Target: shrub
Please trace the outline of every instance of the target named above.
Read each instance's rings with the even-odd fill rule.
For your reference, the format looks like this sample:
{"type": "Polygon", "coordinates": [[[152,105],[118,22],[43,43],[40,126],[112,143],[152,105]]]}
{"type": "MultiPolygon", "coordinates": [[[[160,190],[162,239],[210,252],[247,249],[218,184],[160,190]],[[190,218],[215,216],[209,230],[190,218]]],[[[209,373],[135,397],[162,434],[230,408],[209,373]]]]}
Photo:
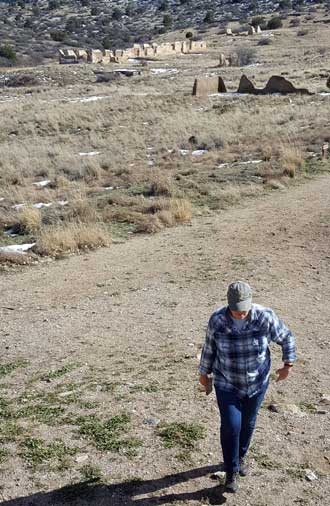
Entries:
{"type": "Polygon", "coordinates": [[[73,32],[77,30],[81,27],[81,20],[78,18],[73,16],[69,18],[66,23],[66,31],[71,32],[73,32]]]}
{"type": "Polygon", "coordinates": [[[164,27],[168,29],[169,28],[172,26],[173,22],[172,16],[168,15],[170,14],[165,14],[163,18],[163,23],[164,27]]]}
{"type": "Polygon", "coordinates": [[[301,30],[300,29],[297,33],[297,36],[304,36],[308,34],[309,32],[309,30],[305,29],[301,30]]]}
{"type": "Polygon", "coordinates": [[[205,16],[203,21],[205,22],[203,23],[213,23],[215,18],[214,17],[214,12],[212,11],[207,11],[206,15],[205,16]]]}
{"type": "Polygon", "coordinates": [[[259,40],[258,45],[262,46],[271,45],[273,43],[271,39],[269,38],[263,38],[259,40]]]}
{"type": "Polygon", "coordinates": [[[123,15],[122,11],[118,8],[115,8],[112,14],[112,19],[117,21],[121,20],[123,15]]]}
{"type": "Polygon", "coordinates": [[[34,86],[39,84],[39,80],[38,79],[35,75],[31,74],[22,74],[20,75],[10,75],[8,79],[5,83],[7,87],[17,87],[30,86],[34,86]]]}
{"type": "Polygon", "coordinates": [[[256,57],[256,50],[253,48],[241,47],[236,51],[237,57],[237,62],[238,66],[243,66],[251,64],[255,61],[256,57]]]}
{"type": "Polygon", "coordinates": [[[2,45],[4,46],[0,46],[0,57],[2,58],[6,58],[7,60],[16,61],[16,51],[11,46],[7,45],[2,45]]]}
{"type": "Polygon", "coordinates": [[[68,33],[64,31],[58,30],[52,30],[50,33],[50,35],[51,39],[57,42],[62,42],[67,39],[68,35],[68,33]]]}
{"type": "Polygon", "coordinates": [[[278,16],[274,16],[268,21],[267,26],[267,28],[271,30],[274,30],[282,27],[283,25],[281,18],[278,16]]]}
{"type": "Polygon", "coordinates": [[[292,19],[291,18],[290,25],[290,26],[295,27],[299,26],[300,24],[300,19],[296,18],[292,19]]]}
{"type": "Polygon", "coordinates": [[[187,32],[186,33],[185,37],[188,38],[188,39],[193,37],[193,32],[189,31],[187,32]]]}

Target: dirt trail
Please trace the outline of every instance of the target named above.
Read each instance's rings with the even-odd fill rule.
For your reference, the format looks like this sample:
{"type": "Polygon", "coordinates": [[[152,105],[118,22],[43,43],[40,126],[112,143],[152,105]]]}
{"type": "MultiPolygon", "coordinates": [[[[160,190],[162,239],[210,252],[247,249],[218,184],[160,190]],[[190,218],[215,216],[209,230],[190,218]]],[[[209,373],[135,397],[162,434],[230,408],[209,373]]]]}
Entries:
{"type": "MultiPolygon", "coordinates": [[[[194,219],[191,225],[165,231],[155,236],[142,236],[85,256],[74,257],[1,277],[2,361],[27,359],[30,364],[26,374],[70,362],[103,367],[105,376],[120,378],[121,382],[133,382],[139,378],[164,386],[172,385],[148,396],[138,393],[120,407],[133,411],[135,432],[146,442],[137,459],[129,461],[119,457],[110,462],[114,483],[133,476],[156,480],[185,470],[202,468],[217,463],[219,459],[217,410],[214,397],[206,399],[197,392],[195,384],[197,358],[208,317],[217,306],[225,301],[225,288],[234,279],[245,279],[254,287],[255,301],[273,307],[296,334],[300,361],[296,366],[289,381],[280,385],[271,385],[267,399],[298,405],[318,404],[322,393],[329,393],[329,369],[328,336],[330,269],[330,177],[322,176],[301,185],[254,200],[220,213],[194,219]],[[199,420],[209,432],[190,463],[180,463],[175,457],[175,451],[165,450],[150,427],[142,424],[149,415],[168,421],[199,420]],[[13,312],[2,307],[14,307],[13,312]]],[[[265,466],[260,455],[255,458],[253,475],[243,481],[239,498],[227,496],[227,504],[259,506],[297,504],[310,505],[329,504],[329,414],[317,414],[304,411],[295,414],[277,413],[262,410],[255,439],[258,449],[279,465],[265,466]],[[307,465],[316,471],[319,479],[310,483],[299,477],[297,469],[307,465]],[[291,465],[291,471],[287,475],[283,468],[291,465]]],[[[146,494],[147,500],[130,498],[124,489],[112,489],[112,504],[152,506],[156,504],[208,504],[202,498],[213,484],[205,473],[196,471],[198,478],[180,481],[180,477],[161,482],[142,483],[138,493],[146,494]],[[162,493],[161,499],[150,499],[162,493]]],[[[34,495],[39,488],[23,478],[16,487],[6,483],[4,498],[34,495]]],[[[101,487],[88,505],[108,504],[109,491],[101,487]]],[[[45,492],[35,497],[33,504],[56,504],[45,492]]],[[[63,485],[65,481],[49,479],[42,489],[51,490],[63,485]]],[[[273,349],[274,368],[281,364],[279,351],[273,349]]],[[[20,505],[26,502],[13,501],[7,504],[20,505]]]]}

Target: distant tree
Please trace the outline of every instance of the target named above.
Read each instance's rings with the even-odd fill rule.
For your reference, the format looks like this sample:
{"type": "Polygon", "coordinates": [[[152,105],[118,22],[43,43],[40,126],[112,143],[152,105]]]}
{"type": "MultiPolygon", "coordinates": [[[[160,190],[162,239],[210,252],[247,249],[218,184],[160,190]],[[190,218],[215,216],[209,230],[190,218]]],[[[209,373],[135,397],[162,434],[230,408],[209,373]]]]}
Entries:
{"type": "Polygon", "coordinates": [[[29,18],[27,18],[24,23],[23,26],[26,29],[31,29],[33,26],[32,20],[29,18]]]}
{"type": "Polygon", "coordinates": [[[17,58],[15,49],[12,47],[8,45],[4,45],[0,46],[0,57],[14,62],[17,58]]]}
{"type": "Polygon", "coordinates": [[[168,1],[166,0],[162,0],[162,1],[159,6],[158,9],[160,11],[167,11],[169,7],[168,1]]]}
{"type": "Polygon", "coordinates": [[[268,22],[267,24],[267,28],[271,30],[277,29],[282,27],[283,25],[283,23],[280,17],[278,16],[273,16],[268,22]]]}
{"type": "Polygon", "coordinates": [[[112,14],[112,19],[113,19],[117,21],[121,20],[123,15],[122,11],[118,8],[115,8],[112,14]]]}
{"type": "Polygon", "coordinates": [[[125,15],[129,17],[134,13],[135,7],[133,3],[134,2],[130,2],[126,5],[125,10],[125,15]]]}
{"type": "Polygon", "coordinates": [[[286,10],[292,8],[292,4],[290,0],[281,0],[279,3],[278,8],[281,10],[286,10]]]}
{"type": "Polygon", "coordinates": [[[188,40],[189,39],[193,37],[193,32],[189,31],[187,32],[186,32],[185,36],[188,40]]]}
{"type": "Polygon", "coordinates": [[[104,49],[111,49],[112,45],[112,42],[109,36],[108,36],[104,38],[102,42],[102,45],[104,49]]]}
{"type": "Polygon", "coordinates": [[[207,11],[206,15],[205,16],[203,21],[206,23],[213,23],[214,21],[214,12],[212,11],[207,11]]]}
{"type": "Polygon", "coordinates": [[[91,6],[91,16],[96,16],[98,15],[100,11],[98,7],[97,6],[93,6],[92,8],[91,6]]]}
{"type": "Polygon", "coordinates": [[[62,42],[67,39],[68,35],[68,33],[64,31],[58,30],[52,30],[51,32],[50,30],[50,35],[51,39],[57,42],[62,42]]]}
{"type": "Polygon", "coordinates": [[[49,0],[48,5],[48,10],[55,10],[59,8],[60,6],[60,2],[57,0],[49,0]]]}
{"type": "Polygon", "coordinates": [[[65,27],[66,31],[70,32],[74,32],[80,28],[81,28],[82,21],[77,17],[71,16],[67,21],[65,27]]]}
{"type": "Polygon", "coordinates": [[[167,14],[166,13],[163,17],[163,24],[166,29],[172,28],[171,27],[173,23],[173,19],[171,15],[167,14]]]}
{"type": "Polygon", "coordinates": [[[21,8],[21,9],[25,9],[25,1],[23,0],[18,0],[17,2],[17,6],[21,8]]]}
{"type": "Polygon", "coordinates": [[[80,0],[82,6],[84,7],[88,7],[90,4],[90,0],[80,0]]]}
{"type": "Polygon", "coordinates": [[[32,8],[32,13],[35,17],[39,17],[41,12],[39,7],[36,5],[35,4],[32,8]]]}

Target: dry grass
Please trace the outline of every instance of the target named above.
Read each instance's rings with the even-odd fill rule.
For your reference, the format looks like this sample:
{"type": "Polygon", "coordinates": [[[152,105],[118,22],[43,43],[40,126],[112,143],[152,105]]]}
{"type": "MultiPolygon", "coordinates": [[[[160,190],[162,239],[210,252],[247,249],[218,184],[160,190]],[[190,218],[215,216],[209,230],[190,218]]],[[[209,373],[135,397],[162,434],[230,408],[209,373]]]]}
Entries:
{"type": "Polygon", "coordinates": [[[25,207],[20,211],[18,216],[19,220],[20,228],[22,233],[30,235],[34,235],[40,231],[42,223],[41,213],[39,209],[31,207],[25,207]]]}
{"type": "Polygon", "coordinates": [[[42,230],[35,249],[39,254],[57,257],[67,253],[74,253],[82,250],[93,249],[103,246],[107,246],[111,243],[109,232],[102,226],[98,224],[94,224],[90,225],[77,222],[69,223],[60,226],[51,227],[42,230]]]}

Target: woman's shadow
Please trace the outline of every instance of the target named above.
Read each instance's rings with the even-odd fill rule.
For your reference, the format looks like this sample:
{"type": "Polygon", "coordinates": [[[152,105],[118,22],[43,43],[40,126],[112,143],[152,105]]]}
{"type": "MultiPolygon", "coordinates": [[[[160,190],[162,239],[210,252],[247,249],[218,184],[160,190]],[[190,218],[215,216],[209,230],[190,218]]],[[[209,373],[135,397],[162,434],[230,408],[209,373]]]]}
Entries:
{"type": "Polygon", "coordinates": [[[97,480],[90,480],[67,486],[48,492],[42,492],[27,496],[9,500],[0,503],[1,506],[100,506],[148,506],[169,505],[177,501],[206,501],[210,504],[223,505],[227,500],[223,495],[223,488],[220,484],[199,490],[174,493],[165,493],[161,495],[154,495],[139,498],[138,496],[144,496],[181,483],[186,483],[194,479],[199,478],[217,471],[219,466],[206,466],[152,480],[134,480],[108,485],[104,484],[97,480]]]}

